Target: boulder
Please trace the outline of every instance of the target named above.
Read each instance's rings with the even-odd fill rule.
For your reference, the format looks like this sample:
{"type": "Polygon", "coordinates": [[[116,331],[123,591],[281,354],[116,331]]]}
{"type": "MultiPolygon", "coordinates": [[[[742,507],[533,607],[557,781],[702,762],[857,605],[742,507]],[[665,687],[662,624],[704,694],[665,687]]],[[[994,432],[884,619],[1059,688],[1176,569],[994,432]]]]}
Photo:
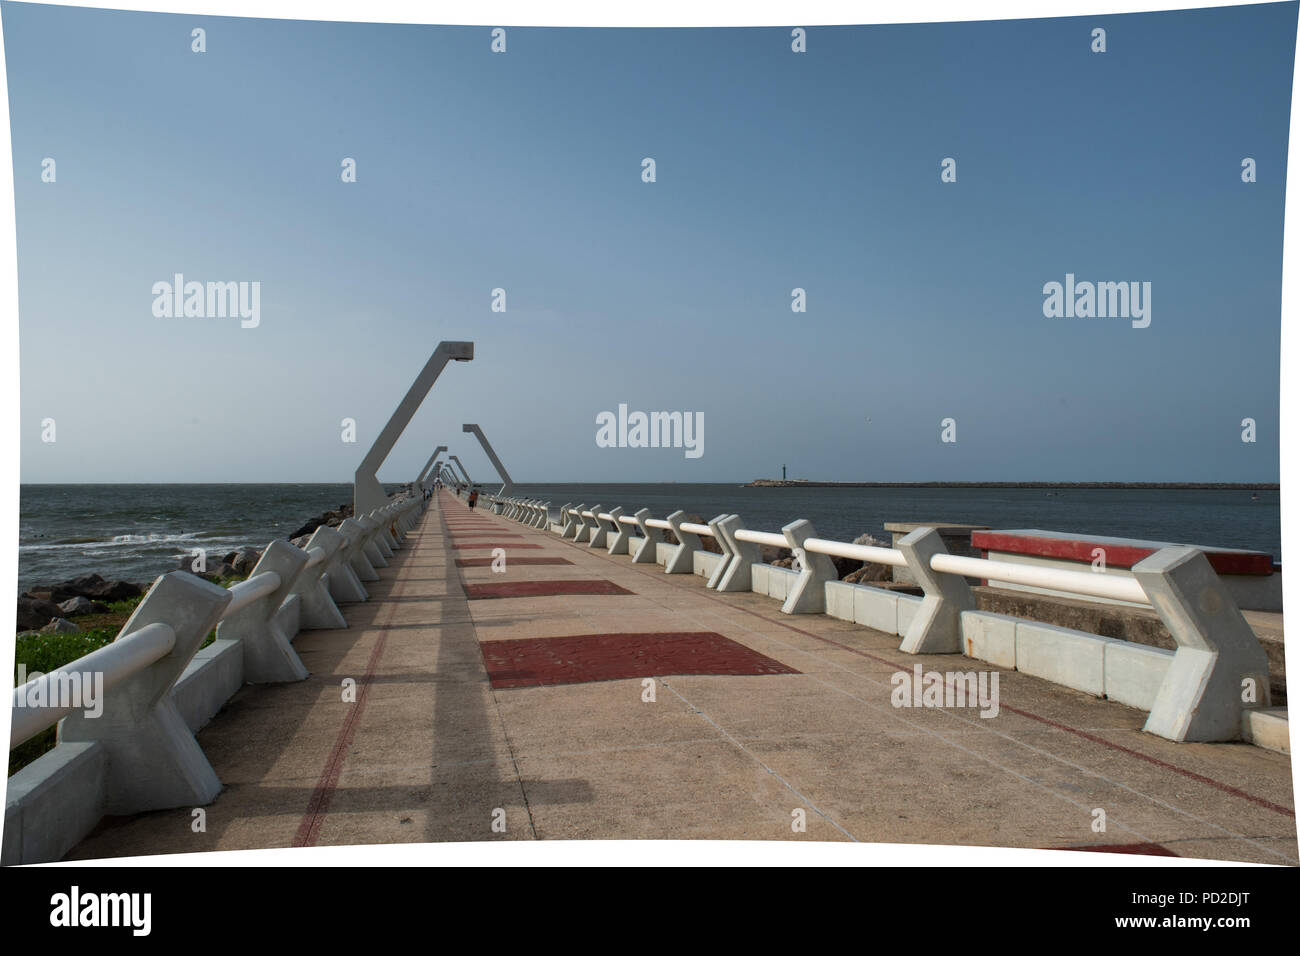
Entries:
{"type": "Polygon", "coordinates": [[[857,583],[862,584],[886,582],[891,580],[892,567],[888,565],[865,563],[855,570],[845,575],[841,580],[847,583],[857,583]]]}
{"type": "Polygon", "coordinates": [[[107,605],[100,602],[93,601],[83,596],[78,596],[62,602],[58,606],[63,616],[69,617],[86,614],[100,614],[107,613],[111,610],[107,605]]]}
{"type": "Polygon", "coordinates": [[[64,581],[49,588],[50,600],[60,602],[79,596],[90,597],[90,591],[107,583],[99,574],[90,574],[64,581]]]}
{"type": "Polygon", "coordinates": [[[86,590],[82,596],[98,601],[110,602],[124,600],[141,596],[146,591],[140,585],[121,580],[104,581],[100,584],[86,590]]]}
{"type": "Polygon", "coordinates": [[[72,622],[62,617],[55,617],[45,625],[39,629],[40,633],[46,634],[65,633],[75,633],[80,631],[80,628],[72,622]]]}
{"type": "Polygon", "coordinates": [[[241,549],[230,563],[236,574],[243,576],[251,574],[262,554],[257,548],[246,547],[241,549]]]}
{"type": "Polygon", "coordinates": [[[236,571],[233,565],[224,561],[219,564],[209,564],[206,571],[199,576],[214,582],[221,579],[229,578],[238,576],[236,571]]]}
{"type": "Polygon", "coordinates": [[[36,629],[42,627],[54,618],[58,617],[61,612],[58,605],[50,601],[27,597],[19,597],[17,604],[16,624],[19,631],[36,629]]]}

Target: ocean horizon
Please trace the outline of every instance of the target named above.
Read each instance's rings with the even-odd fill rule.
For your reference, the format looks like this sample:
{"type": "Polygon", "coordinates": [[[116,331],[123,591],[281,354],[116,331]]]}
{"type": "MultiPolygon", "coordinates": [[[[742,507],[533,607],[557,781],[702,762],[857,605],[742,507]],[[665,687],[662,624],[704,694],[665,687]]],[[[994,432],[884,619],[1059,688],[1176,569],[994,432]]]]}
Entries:
{"type": "MultiPolygon", "coordinates": [[[[994,484],[832,486],[798,485],[756,487],[741,483],[614,483],[531,482],[514,485],[514,495],[550,501],[553,512],[565,503],[624,508],[629,513],[644,506],[659,517],[679,509],[705,520],[722,513],[737,513],[750,528],[774,531],[795,519],[808,519],[824,537],[849,541],[865,533],[888,541],[885,522],[922,521],[970,523],[1005,529],[1031,528],[1263,551],[1281,561],[1280,492],[1266,483],[1213,488],[1089,488],[1067,483],[1018,487],[994,484]]],[[[289,536],[312,517],[352,500],[351,483],[125,483],[23,484],[20,488],[18,591],[91,573],[143,583],[177,567],[180,558],[200,547],[215,555],[289,536]]],[[[482,490],[492,493],[500,484],[483,481],[482,490]]],[[[391,494],[401,483],[385,483],[391,494]]]]}

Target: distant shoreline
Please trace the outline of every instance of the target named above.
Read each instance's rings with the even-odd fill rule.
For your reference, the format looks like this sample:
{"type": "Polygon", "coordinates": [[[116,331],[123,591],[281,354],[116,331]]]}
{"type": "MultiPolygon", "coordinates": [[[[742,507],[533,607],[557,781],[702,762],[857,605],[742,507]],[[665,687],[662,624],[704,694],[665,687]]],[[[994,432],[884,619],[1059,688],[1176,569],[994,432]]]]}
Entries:
{"type": "Polygon", "coordinates": [[[922,488],[976,488],[1081,489],[1148,490],[1225,490],[1280,491],[1280,483],[1196,482],[1048,482],[1034,481],[1024,482],[936,481],[914,482],[870,482],[755,479],[741,487],[799,487],[922,488]]]}

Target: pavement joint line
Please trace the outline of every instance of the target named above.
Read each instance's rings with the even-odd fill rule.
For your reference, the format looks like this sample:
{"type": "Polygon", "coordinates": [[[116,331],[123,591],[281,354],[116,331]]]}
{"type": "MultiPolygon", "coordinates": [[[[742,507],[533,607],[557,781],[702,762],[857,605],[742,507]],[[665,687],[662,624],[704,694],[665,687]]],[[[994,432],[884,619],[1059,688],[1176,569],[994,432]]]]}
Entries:
{"type": "MultiPolygon", "coordinates": [[[[1278,813],[1294,817],[1295,811],[1198,773],[1070,726],[1009,705],[1002,705],[1001,709],[1081,737],[1108,748],[1189,778],[1278,813]]],[[[744,607],[724,601],[714,595],[696,592],[697,596],[840,649],[897,668],[898,663],[810,632],[744,607]]],[[[566,546],[603,559],[629,571],[636,571],[650,578],[652,572],[614,561],[612,557],[589,551],[561,539],[566,546]]],[[[762,636],[776,640],[768,635],[762,636]]]]}
{"type": "MultiPolygon", "coordinates": [[[[519,764],[501,708],[501,704],[495,689],[488,680],[487,687],[509,755],[512,769],[528,816],[529,826],[533,839],[539,839],[530,800],[519,768],[519,764]]],[[[464,570],[452,564],[451,569],[455,571],[457,583],[462,592],[461,599],[466,604],[466,611],[470,617],[469,624],[473,631],[473,638],[478,651],[478,661],[485,675],[487,670],[486,662],[482,652],[482,645],[465,590],[464,570]]],[[[437,513],[444,528],[443,535],[444,550],[449,550],[449,531],[446,527],[446,512],[440,508],[437,513]]]]}
{"type": "MultiPolygon", "coordinates": [[[[880,704],[865,700],[806,671],[802,671],[800,675],[807,677],[811,680],[862,704],[872,710],[881,712],[917,732],[916,736],[930,736],[987,764],[1020,780],[1034,785],[1048,793],[1086,812],[1091,809],[1047,785],[1037,782],[1026,776],[991,759],[953,742],[947,735],[925,727],[896,713],[895,708],[887,708],[880,704]]],[[[1138,831],[1121,823],[1114,823],[1114,816],[1108,814],[1107,820],[1108,825],[1113,823],[1122,830],[1138,838],[1143,842],[1156,842],[1138,831]]],[[[806,651],[780,641],[774,637],[766,639],[789,650],[812,656],[818,660],[824,660],[811,651],[806,651]]],[[[863,679],[880,686],[886,686],[883,682],[851,670],[841,665],[835,665],[852,676],[863,679]]],[[[1100,774],[1092,774],[1085,770],[1084,772],[1117,786],[1122,786],[1100,774]]],[[[958,718],[960,715],[952,714],[945,708],[940,708],[942,712],[958,718]]],[[[971,729],[975,731],[987,730],[974,724],[971,729]]],[[[1014,739],[998,733],[1013,743],[1020,743],[1014,739]]],[[[1036,748],[1026,746],[1037,753],[1036,748]]],[[[1225,829],[1224,833],[1232,833],[1225,829]]]]}
{"type": "MultiPolygon", "coordinates": [[[[291,845],[295,847],[313,846],[319,838],[350,747],[358,729],[369,695],[372,680],[387,643],[387,631],[380,627],[368,660],[366,672],[358,683],[358,698],[349,709],[303,814],[291,845]]],[[[405,562],[393,580],[388,597],[399,595],[405,585],[404,576],[408,566],[405,562]]],[[[423,534],[418,531],[408,537],[414,550],[423,534]]],[[[391,623],[397,609],[396,603],[388,606],[388,622],[391,623]]]]}
{"type": "Polygon", "coordinates": [[[788,781],[716,722],[711,716],[691,702],[666,680],[660,676],[659,682],[677,696],[684,704],[714,727],[725,739],[774,777],[801,801],[852,841],[856,843],[860,841],[851,833],[797,789],[788,781]]]}
{"type": "MultiPolygon", "coordinates": [[[[1265,853],[1295,862],[1294,858],[1260,844],[1256,840],[1168,804],[1158,798],[1122,783],[998,730],[983,726],[973,719],[942,709],[949,716],[967,725],[971,734],[991,732],[996,736],[1092,778],[1146,800],[1176,815],[1220,831],[1225,837],[1204,839],[1236,840],[1249,843],[1265,853]]],[[[1088,731],[1108,732],[1116,728],[1077,728],[1004,704],[1002,709],[1041,723],[1048,727],[1080,736],[1104,747],[1121,752],[1198,781],[1262,807],[1293,816],[1293,811],[1200,774],[1098,737],[1088,731]]],[[[1050,794],[1072,805],[1087,809],[1068,796],[953,742],[944,734],[903,719],[890,708],[867,701],[828,681],[806,672],[807,676],[831,690],[840,693],[873,709],[886,712],[897,720],[923,734],[936,738],[1050,794]]],[[[741,614],[758,618],[768,624],[797,633],[826,645],[872,660],[896,670],[900,667],[899,663],[802,629],[752,610],[690,588],[690,592],[741,614]]],[[[717,611],[693,609],[694,613],[709,615],[758,639],[770,642],[793,652],[810,657],[852,677],[884,687],[883,681],[857,671],[831,658],[820,656],[814,651],[798,647],[729,619],[717,611]]],[[[680,603],[670,608],[654,598],[672,593],[680,600],[681,588],[664,580],[649,570],[615,561],[612,557],[579,546],[571,542],[562,541],[568,548],[600,558],[604,563],[616,565],[620,570],[635,571],[656,584],[651,595],[643,590],[636,593],[671,614],[681,614],[680,603]]],[[[1150,843],[1156,842],[1123,823],[1114,822],[1120,829],[1150,843]]],[[[597,612],[579,613],[585,619],[604,616],[597,612]]],[[[717,723],[682,698],[689,705],[717,727],[717,723]]],[[[1194,842],[1197,838],[1177,838],[1181,842],[1194,842]]],[[[662,682],[676,693],[666,680],[662,682]]],[[[1160,841],[1164,846],[1174,841],[1160,841]]]]}
{"type": "MultiPolygon", "coordinates": [[[[1026,741],[989,726],[984,726],[976,722],[979,718],[969,718],[945,708],[938,708],[941,713],[969,726],[970,735],[990,733],[1018,746],[1148,801],[1172,813],[1220,831],[1230,838],[1252,843],[1259,849],[1294,863],[1300,860],[1256,843],[1251,838],[1198,816],[1193,812],[1175,807],[1156,797],[1113,779],[1104,774],[1075,763],[1057,754],[1036,747],[1026,741]]],[[[896,713],[894,708],[867,702],[805,670],[801,674],[874,709],[882,711],[907,726],[914,727],[922,734],[932,735],[957,748],[969,753],[966,749],[952,742],[948,736],[916,724],[896,713]]],[[[774,643],[792,652],[812,656],[855,678],[885,687],[885,682],[861,673],[835,661],[817,656],[815,652],[799,648],[781,641],[777,638],[751,631],[756,638],[774,643]]],[[[991,765],[1020,779],[1028,779],[1015,771],[1005,768],[988,758],[980,757],[991,765]]],[[[1064,800],[1078,806],[1064,794],[1040,784],[1036,784],[1064,800]]],[[[1137,836],[1142,835],[1120,823],[1120,827],[1137,836]]],[[[1157,841],[1142,837],[1145,842],[1158,842],[1164,846],[1168,841],[1157,841]]],[[[1015,712],[1013,708],[1001,705],[1001,709],[1015,712]]],[[[1108,815],[1108,824],[1114,820],[1113,815],[1108,815]]],[[[713,615],[723,620],[722,615],[713,615]]]]}

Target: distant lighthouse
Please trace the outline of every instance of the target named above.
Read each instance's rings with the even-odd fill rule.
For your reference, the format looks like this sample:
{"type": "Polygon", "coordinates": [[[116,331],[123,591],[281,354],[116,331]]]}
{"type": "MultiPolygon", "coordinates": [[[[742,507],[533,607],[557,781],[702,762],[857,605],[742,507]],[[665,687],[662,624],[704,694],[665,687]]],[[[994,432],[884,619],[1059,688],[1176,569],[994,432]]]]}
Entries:
{"type": "Polygon", "coordinates": [[[786,479],[786,465],[783,464],[782,469],[782,480],[785,481],[786,479]]]}

